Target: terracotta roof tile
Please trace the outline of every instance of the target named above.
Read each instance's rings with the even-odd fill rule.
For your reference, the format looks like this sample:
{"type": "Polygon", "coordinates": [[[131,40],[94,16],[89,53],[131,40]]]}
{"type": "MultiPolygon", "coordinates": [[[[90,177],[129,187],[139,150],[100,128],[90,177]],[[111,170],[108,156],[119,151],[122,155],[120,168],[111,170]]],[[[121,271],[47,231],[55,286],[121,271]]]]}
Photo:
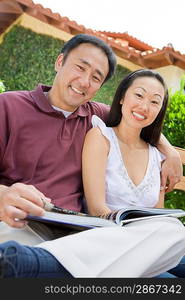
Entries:
{"type": "Polygon", "coordinates": [[[149,50],[153,49],[153,47],[141,41],[134,37],[129,34],[127,33],[129,32],[119,33],[121,32],[100,31],[106,35],[114,38],[116,39],[120,38],[119,39],[127,40],[130,44],[132,46],[135,48],[141,48],[137,50],[149,50]]]}
{"type": "Polygon", "coordinates": [[[172,44],[169,44],[161,49],[157,49],[141,41],[125,32],[122,33],[118,32],[96,31],[79,24],[75,21],[70,20],[67,16],[62,16],[58,13],[53,13],[51,9],[43,7],[41,4],[36,4],[30,0],[0,0],[0,34],[20,15],[24,12],[31,15],[40,20],[58,28],[71,34],[74,35],[78,33],[85,33],[89,34],[94,35],[102,39],[110,45],[113,49],[117,55],[143,67],[155,68],[166,65],[171,64],[177,65],[184,69],[185,69],[185,55],[181,54],[179,51],[175,51],[172,44]]]}
{"type": "Polygon", "coordinates": [[[19,3],[11,1],[0,1],[0,13],[16,14],[22,14],[23,10],[19,4],[19,3]]]}
{"type": "Polygon", "coordinates": [[[27,6],[31,6],[35,5],[32,0],[18,0],[16,1],[27,6]]]}

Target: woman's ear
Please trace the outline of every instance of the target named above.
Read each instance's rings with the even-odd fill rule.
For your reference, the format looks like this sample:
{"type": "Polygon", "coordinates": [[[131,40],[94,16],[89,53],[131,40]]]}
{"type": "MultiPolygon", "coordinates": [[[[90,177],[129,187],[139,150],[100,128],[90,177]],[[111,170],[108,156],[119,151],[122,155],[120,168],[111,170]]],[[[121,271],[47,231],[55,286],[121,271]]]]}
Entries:
{"type": "Polygon", "coordinates": [[[123,104],[124,100],[122,98],[120,101],[121,106],[123,104]]]}

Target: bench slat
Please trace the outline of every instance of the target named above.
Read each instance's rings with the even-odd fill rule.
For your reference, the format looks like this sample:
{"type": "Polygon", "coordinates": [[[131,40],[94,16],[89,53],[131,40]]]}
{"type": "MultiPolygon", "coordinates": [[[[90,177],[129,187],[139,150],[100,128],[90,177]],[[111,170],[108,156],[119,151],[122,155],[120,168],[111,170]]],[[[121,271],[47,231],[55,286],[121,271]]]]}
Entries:
{"type": "Polygon", "coordinates": [[[185,165],[185,149],[177,147],[174,147],[179,153],[180,154],[183,165],[185,165]]]}
{"type": "MultiPolygon", "coordinates": [[[[185,176],[183,176],[180,182],[175,185],[175,189],[181,190],[185,191],[185,176]]],[[[179,152],[182,162],[182,164],[185,165],[185,149],[177,147],[173,147],[179,152]]]]}

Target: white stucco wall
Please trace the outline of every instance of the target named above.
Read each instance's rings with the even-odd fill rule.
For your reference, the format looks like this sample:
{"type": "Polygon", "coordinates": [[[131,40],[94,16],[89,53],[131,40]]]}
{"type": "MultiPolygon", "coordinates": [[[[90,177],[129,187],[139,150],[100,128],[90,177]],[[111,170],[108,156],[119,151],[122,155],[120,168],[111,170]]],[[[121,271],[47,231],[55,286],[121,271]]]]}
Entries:
{"type": "Polygon", "coordinates": [[[185,70],[182,69],[176,66],[172,65],[164,67],[158,68],[155,70],[158,71],[164,79],[169,89],[171,89],[172,92],[174,92],[180,88],[180,81],[183,74],[185,74],[185,70]]]}

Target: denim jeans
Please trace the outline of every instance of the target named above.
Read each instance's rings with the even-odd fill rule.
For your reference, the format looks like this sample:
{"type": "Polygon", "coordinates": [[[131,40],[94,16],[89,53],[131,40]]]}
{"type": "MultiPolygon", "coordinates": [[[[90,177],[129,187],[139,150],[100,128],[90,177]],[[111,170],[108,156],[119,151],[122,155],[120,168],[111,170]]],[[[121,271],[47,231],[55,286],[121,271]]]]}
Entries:
{"type": "Polygon", "coordinates": [[[179,264],[175,267],[168,271],[168,273],[169,273],[176,276],[176,277],[181,278],[185,278],[185,255],[181,260],[179,264]]]}
{"type": "Polygon", "coordinates": [[[181,260],[177,266],[169,270],[168,271],[158,275],[158,276],[154,277],[157,278],[185,278],[185,255],[181,260]]]}
{"type": "Polygon", "coordinates": [[[23,246],[14,241],[9,241],[4,243],[0,244],[0,277],[3,278],[20,277],[24,278],[27,277],[32,278],[30,277],[39,278],[74,278],[55,258],[55,257],[45,250],[41,248],[31,247],[27,246],[23,246]]]}
{"type": "MultiPolygon", "coordinates": [[[[9,277],[20,277],[53,278],[74,278],[55,258],[55,257],[45,250],[41,248],[35,247],[23,246],[14,241],[10,241],[0,245],[0,277],[6,278],[9,277]]],[[[173,278],[178,277],[185,278],[185,257],[183,257],[179,264],[174,268],[155,277],[156,278],[173,278]]]]}

